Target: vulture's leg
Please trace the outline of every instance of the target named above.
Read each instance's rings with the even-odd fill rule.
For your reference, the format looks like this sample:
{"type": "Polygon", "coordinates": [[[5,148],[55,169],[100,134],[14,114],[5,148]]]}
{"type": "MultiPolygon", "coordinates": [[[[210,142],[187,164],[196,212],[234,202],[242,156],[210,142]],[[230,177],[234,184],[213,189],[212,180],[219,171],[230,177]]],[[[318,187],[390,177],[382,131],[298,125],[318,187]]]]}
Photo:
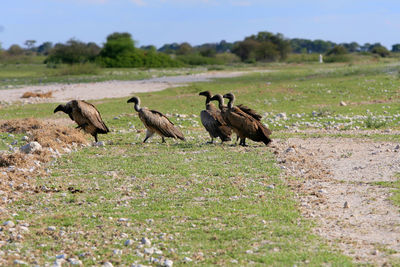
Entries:
{"type": "Polygon", "coordinates": [[[95,142],[97,143],[98,142],[97,133],[94,134],[95,142]]]}
{"type": "Polygon", "coordinates": [[[209,144],[213,144],[214,143],[214,139],[215,138],[211,137],[211,141],[207,142],[209,144]]]}
{"type": "Polygon", "coordinates": [[[88,127],[88,123],[83,123],[85,124],[79,125],[75,128],[77,129],[84,129],[87,125],[88,127]]]}
{"type": "Polygon", "coordinates": [[[244,137],[241,141],[240,145],[244,146],[245,148],[247,146],[245,142],[245,138],[244,137]]]}
{"type": "Polygon", "coordinates": [[[162,137],[162,143],[165,143],[165,139],[166,138],[162,137]]]}
{"type": "Polygon", "coordinates": [[[151,131],[147,129],[146,134],[146,136],[143,142],[144,143],[150,138],[153,136],[154,132],[151,131]]]}

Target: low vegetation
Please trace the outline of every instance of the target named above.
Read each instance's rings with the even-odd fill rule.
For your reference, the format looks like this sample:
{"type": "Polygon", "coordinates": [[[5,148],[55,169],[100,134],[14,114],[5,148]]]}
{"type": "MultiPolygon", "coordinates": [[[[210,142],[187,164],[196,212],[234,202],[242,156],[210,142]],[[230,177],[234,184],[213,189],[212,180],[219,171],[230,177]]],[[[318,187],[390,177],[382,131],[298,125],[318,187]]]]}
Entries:
{"type": "MultiPolygon", "coordinates": [[[[30,191],[17,201],[7,203],[9,214],[1,213],[1,220],[17,222],[17,232],[2,231],[2,265],[12,264],[17,259],[34,264],[44,265],[60,258],[80,260],[84,265],[100,265],[105,262],[111,262],[115,265],[128,265],[134,263],[158,265],[169,259],[179,266],[185,263],[200,265],[248,265],[319,266],[323,265],[352,266],[352,261],[312,232],[314,222],[301,216],[293,191],[283,179],[272,149],[253,142],[246,148],[225,144],[207,145],[208,137],[200,122],[199,113],[204,107],[204,100],[197,92],[208,90],[214,93],[234,92],[238,102],[248,105],[263,114],[263,121],[274,131],[272,138],[286,138],[291,135],[302,135],[301,130],[308,129],[324,130],[336,129],[335,134],[387,139],[399,141],[398,135],[390,132],[398,129],[398,77],[399,65],[395,62],[382,62],[373,64],[315,64],[295,65],[269,64],[265,71],[235,78],[223,79],[207,83],[198,83],[154,93],[138,93],[144,106],[155,107],[169,116],[174,123],[181,126],[187,138],[186,142],[167,141],[168,145],[160,144],[161,140],[155,137],[147,144],[141,144],[145,134],[144,128],[126,99],[106,99],[94,101],[112,132],[102,138],[106,146],[90,146],[53,160],[44,175],[32,178],[38,187],[46,190],[30,191]],[[384,135],[370,130],[388,131],[384,135]],[[350,132],[359,129],[367,131],[350,132]]],[[[64,116],[51,114],[56,104],[45,103],[28,105],[1,105],[0,116],[4,119],[31,117],[59,120],[64,116]]],[[[12,144],[12,138],[2,132],[3,149],[12,144]]]]}

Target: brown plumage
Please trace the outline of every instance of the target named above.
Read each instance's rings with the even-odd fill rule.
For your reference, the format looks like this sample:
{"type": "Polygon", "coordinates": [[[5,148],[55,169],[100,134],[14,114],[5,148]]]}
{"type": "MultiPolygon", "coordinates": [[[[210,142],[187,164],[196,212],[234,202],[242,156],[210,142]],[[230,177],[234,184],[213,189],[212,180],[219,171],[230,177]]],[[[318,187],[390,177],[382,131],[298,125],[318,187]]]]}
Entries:
{"type": "MultiPolygon", "coordinates": [[[[229,126],[239,135],[240,139],[240,145],[246,146],[245,139],[248,138],[254,141],[258,142],[262,142],[267,145],[272,141],[269,137],[271,135],[271,131],[266,127],[258,120],[252,116],[243,111],[239,108],[233,106],[235,98],[233,94],[229,93],[222,97],[229,99],[228,107],[224,109],[221,109],[222,116],[229,126]]],[[[221,102],[221,95],[215,99],[221,102]]]]}
{"type": "Polygon", "coordinates": [[[141,120],[147,129],[146,136],[143,142],[144,144],[155,132],[162,137],[163,144],[165,141],[164,137],[179,138],[177,139],[185,140],[185,139],[181,131],[164,115],[160,112],[155,110],[150,110],[146,107],[140,108],[140,99],[137,97],[133,97],[126,102],[130,103],[134,103],[134,109],[138,112],[140,120],[141,120]]]}
{"type": "Polygon", "coordinates": [[[200,115],[202,124],[208,132],[210,134],[211,140],[209,143],[213,143],[214,138],[219,137],[222,142],[231,140],[231,135],[232,131],[231,129],[222,118],[221,113],[211,102],[210,104],[211,98],[211,94],[209,91],[205,91],[198,94],[206,97],[205,106],[206,104],[206,109],[201,111],[200,115]]]}
{"type": "Polygon", "coordinates": [[[105,134],[109,132],[108,128],[103,121],[99,112],[94,105],[82,100],[72,100],[65,104],[66,105],[61,104],[54,109],[54,113],[61,111],[69,115],[70,118],[78,124],[77,129],[81,128],[86,132],[94,136],[96,142],[98,141],[97,136],[99,134],[105,134]]]}

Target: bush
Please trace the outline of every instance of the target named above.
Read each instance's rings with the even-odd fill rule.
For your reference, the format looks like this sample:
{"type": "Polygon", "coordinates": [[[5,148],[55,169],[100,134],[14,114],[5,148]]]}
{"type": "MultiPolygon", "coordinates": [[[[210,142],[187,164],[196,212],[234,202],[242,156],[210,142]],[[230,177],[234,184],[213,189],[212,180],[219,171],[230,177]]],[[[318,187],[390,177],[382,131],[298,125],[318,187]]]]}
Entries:
{"type": "Polygon", "coordinates": [[[348,53],[347,49],[344,46],[338,45],[336,46],[335,46],[326,53],[327,56],[336,55],[344,55],[348,53]]]}
{"type": "Polygon", "coordinates": [[[100,53],[99,57],[97,59],[97,63],[105,67],[125,68],[144,67],[150,68],[169,67],[177,67],[182,65],[181,63],[174,60],[169,56],[163,53],[157,53],[154,49],[144,50],[135,48],[134,43],[129,33],[113,33],[107,37],[107,41],[100,53]]]}
{"type": "Polygon", "coordinates": [[[177,60],[185,64],[190,65],[221,65],[225,63],[220,59],[216,58],[205,57],[198,54],[190,54],[192,55],[187,55],[177,56],[177,60]]]}
{"type": "Polygon", "coordinates": [[[68,64],[92,62],[94,61],[96,56],[99,54],[100,48],[94,43],[88,43],[88,44],[75,40],[71,39],[65,44],[60,44],[62,43],[57,44],[50,50],[49,55],[45,61],[45,63],[64,63],[68,64]]]}
{"type": "Polygon", "coordinates": [[[383,46],[381,46],[377,45],[372,48],[371,53],[376,54],[382,57],[386,57],[390,55],[390,53],[388,49],[387,49],[383,46]]]}
{"type": "Polygon", "coordinates": [[[328,63],[343,62],[349,62],[351,61],[351,57],[347,54],[343,54],[345,55],[334,55],[326,56],[323,58],[324,62],[328,63]]]}

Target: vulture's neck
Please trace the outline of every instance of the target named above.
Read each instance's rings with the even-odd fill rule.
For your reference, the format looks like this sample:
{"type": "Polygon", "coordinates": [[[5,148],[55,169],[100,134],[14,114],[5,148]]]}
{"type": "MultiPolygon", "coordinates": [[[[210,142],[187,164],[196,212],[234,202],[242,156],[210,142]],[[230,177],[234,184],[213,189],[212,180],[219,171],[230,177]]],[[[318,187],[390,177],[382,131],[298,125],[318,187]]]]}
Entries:
{"type": "Polygon", "coordinates": [[[228,107],[230,110],[233,106],[234,99],[229,99],[228,106],[228,107]]]}
{"type": "Polygon", "coordinates": [[[134,108],[138,113],[141,109],[140,106],[140,103],[135,103],[134,108]]]}

